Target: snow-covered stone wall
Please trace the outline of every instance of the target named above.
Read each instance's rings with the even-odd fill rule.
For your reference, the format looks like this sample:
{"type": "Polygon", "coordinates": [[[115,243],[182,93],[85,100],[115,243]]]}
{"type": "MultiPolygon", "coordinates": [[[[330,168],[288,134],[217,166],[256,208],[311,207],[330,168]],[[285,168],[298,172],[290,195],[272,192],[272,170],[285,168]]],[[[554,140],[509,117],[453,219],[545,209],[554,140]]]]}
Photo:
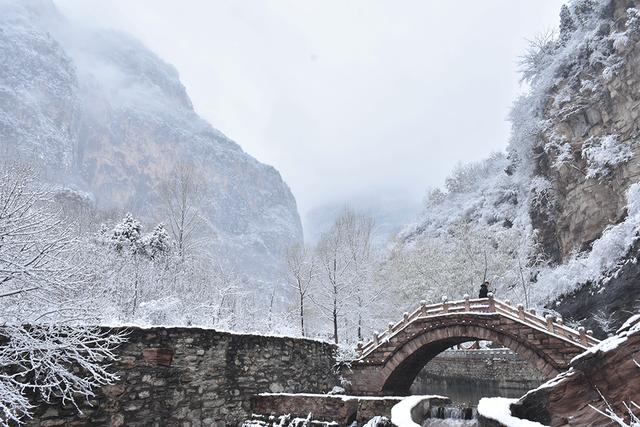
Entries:
{"type": "Polygon", "coordinates": [[[88,425],[133,426],[170,425],[235,425],[251,416],[251,397],[262,392],[307,392],[324,393],[332,389],[337,383],[334,372],[334,345],[318,341],[281,337],[236,334],[196,328],[130,328],[129,340],[119,350],[119,359],[112,368],[121,376],[118,383],[97,390],[96,396],[81,406],[82,415],[72,406],[57,404],[38,404],[33,419],[27,422],[27,426],[88,425]]]}

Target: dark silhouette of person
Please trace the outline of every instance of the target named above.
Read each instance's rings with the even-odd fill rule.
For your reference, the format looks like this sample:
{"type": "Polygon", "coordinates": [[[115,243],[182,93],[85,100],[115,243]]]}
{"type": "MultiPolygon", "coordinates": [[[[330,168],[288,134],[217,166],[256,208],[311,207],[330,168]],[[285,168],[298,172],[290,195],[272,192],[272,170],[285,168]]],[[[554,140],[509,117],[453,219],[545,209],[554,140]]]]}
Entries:
{"type": "Polygon", "coordinates": [[[488,296],[489,291],[488,287],[489,283],[487,282],[485,282],[481,285],[479,293],[479,298],[487,298],[488,296]]]}

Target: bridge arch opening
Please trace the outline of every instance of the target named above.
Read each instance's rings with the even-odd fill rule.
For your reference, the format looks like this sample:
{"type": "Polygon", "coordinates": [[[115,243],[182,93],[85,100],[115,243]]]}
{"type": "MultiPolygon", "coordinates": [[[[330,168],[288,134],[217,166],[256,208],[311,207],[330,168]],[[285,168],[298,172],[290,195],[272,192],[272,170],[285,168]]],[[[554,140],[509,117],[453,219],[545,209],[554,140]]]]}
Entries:
{"type": "Polygon", "coordinates": [[[389,358],[381,372],[382,384],[381,393],[385,395],[409,395],[411,386],[422,369],[435,357],[451,347],[467,342],[479,340],[491,341],[511,350],[530,363],[545,379],[555,376],[559,371],[553,360],[549,358],[532,347],[524,340],[519,340],[495,330],[467,324],[453,325],[449,324],[445,327],[427,331],[414,337],[406,342],[389,358]]]}

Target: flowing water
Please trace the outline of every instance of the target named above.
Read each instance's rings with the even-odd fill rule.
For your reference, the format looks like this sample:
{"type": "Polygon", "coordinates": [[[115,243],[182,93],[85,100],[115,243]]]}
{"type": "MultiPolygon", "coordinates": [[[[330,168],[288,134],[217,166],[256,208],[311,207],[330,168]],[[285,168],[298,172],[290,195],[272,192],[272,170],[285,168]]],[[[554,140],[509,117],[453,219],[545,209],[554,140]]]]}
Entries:
{"type": "Polygon", "coordinates": [[[476,406],[482,397],[504,397],[517,398],[526,393],[530,388],[530,384],[519,387],[505,388],[490,382],[477,382],[473,381],[451,382],[442,381],[416,384],[411,388],[412,394],[428,395],[433,394],[447,396],[451,399],[452,403],[446,406],[433,408],[422,423],[423,427],[433,427],[454,426],[467,427],[478,426],[476,406]]]}
{"type": "Polygon", "coordinates": [[[477,416],[477,412],[475,408],[471,407],[458,406],[446,405],[448,406],[443,406],[432,408],[428,417],[423,421],[422,426],[427,427],[454,426],[478,426],[477,416]]]}
{"type": "Polygon", "coordinates": [[[451,398],[452,402],[459,406],[476,407],[479,401],[483,397],[496,397],[519,398],[532,388],[538,386],[529,384],[519,387],[513,387],[505,388],[491,382],[469,381],[460,381],[450,382],[444,381],[438,382],[434,382],[415,384],[411,389],[411,394],[420,395],[425,395],[434,394],[446,396],[451,398]]]}

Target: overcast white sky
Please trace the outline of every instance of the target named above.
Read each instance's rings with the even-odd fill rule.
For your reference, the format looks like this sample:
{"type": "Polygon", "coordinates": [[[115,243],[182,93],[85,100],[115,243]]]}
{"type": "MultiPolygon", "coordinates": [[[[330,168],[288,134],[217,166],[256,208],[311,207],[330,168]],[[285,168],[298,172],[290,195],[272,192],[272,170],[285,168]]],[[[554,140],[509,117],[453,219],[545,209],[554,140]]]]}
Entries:
{"type": "Polygon", "coordinates": [[[494,150],[504,150],[509,136],[508,109],[520,90],[517,61],[526,46],[526,40],[557,25],[561,0],[441,0],[437,1],[263,0],[54,0],[65,15],[131,33],[177,68],[198,112],[257,159],[277,167],[295,194],[302,217],[310,210],[325,203],[345,202],[353,198],[391,196],[404,193],[419,200],[427,187],[440,186],[455,163],[481,159],[494,150]]]}

